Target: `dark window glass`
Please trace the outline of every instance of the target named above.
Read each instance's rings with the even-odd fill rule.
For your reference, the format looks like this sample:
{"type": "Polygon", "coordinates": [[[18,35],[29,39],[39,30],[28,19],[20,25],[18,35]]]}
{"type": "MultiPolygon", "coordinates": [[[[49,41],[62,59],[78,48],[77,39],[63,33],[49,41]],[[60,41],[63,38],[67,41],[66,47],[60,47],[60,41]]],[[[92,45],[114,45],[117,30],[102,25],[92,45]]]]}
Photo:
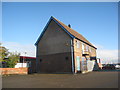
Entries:
{"type": "Polygon", "coordinates": [[[42,59],[40,59],[40,62],[42,62],[42,59]]]}
{"type": "Polygon", "coordinates": [[[68,57],[64,58],[67,60],[68,60],[68,57]]]}

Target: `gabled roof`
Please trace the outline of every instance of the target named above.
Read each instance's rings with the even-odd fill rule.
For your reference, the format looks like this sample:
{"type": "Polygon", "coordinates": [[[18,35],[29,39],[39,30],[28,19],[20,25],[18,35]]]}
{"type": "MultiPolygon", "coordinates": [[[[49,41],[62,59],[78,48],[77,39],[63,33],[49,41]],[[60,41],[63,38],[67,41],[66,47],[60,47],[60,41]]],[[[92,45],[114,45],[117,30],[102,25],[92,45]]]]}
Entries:
{"type": "Polygon", "coordinates": [[[51,20],[54,20],[60,27],[66,31],[66,33],[68,33],[69,34],[71,38],[76,38],[85,43],[95,48],[96,50],[97,48],[96,47],[92,45],[89,41],[80,34],[71,28],[61,22],[55,18],[51,16],[51,17],[44,29],[40,36],[35,44],[36,46],[43,35],[46,30],[46,29],[48,26],[51,20]]]}

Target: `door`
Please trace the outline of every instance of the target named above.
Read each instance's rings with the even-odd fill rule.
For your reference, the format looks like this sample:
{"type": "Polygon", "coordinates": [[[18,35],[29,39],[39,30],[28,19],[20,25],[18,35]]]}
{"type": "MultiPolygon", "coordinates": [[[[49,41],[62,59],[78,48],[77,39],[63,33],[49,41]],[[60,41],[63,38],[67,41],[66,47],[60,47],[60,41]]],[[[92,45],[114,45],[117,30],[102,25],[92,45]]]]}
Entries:
{"type": "Polygon", "coordinates": [[[76,57],[77,65],[77,71],[80,71],[80,56],[78,56],[76,57]]]}
{"type": "Polygon", "coordinates": [[[82,60],[81,65],[82,71],[87,71],[87,62],[85,58],[86,57],[82,57],[82,60]]]}

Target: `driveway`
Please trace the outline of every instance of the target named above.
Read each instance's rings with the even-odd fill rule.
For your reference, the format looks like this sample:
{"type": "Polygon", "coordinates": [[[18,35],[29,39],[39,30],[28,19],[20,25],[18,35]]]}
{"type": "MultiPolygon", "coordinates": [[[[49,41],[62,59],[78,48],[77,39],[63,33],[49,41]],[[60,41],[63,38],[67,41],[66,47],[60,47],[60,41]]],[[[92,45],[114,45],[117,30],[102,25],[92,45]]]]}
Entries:
{"type": "Polygon", "coordinates": [[[101,72],[92,72],[84,74],[37,74],[21,75],[17,75],[3,76],[2,84],[3,88],[117,88],[118,86],[118,72],[110,71],[103,72],[103,71],[101,72]]]}

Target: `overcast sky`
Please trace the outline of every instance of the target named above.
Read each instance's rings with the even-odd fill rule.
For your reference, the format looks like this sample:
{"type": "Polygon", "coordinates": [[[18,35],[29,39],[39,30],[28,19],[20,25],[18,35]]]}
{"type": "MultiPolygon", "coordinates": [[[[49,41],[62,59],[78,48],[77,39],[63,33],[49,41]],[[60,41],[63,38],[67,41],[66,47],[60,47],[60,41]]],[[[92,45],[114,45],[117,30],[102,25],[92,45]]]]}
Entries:
{"type": "Polygon", "coordinates": [[[5,1],[2,5],[2,17],[3,17],[2,21],[3,27],[2,25],[3,33],[2,31],[3,37],[2,36],[3,45],[6,46],[9,50],[10,51],[17,51],[21,53],[21,55],[24,55],[24,52],[27,52],[27,56],[35,56],[36,52],[35,47],[34,45],[41,32],[45,26],[51,16],[53,16],[67,25],[70,24],[72,28],[81,34],[86,38],[93,44],[98,48],[97,53],[97,57],[101,58],[102,62],[106,63],[109,62],[116,62],[118,57],[117,55],[118,51],[118,6],[117,2],[102,2],[104,3],[98,2],[89,2],[82,3],[84,2],[80,2],[72,3],[74,2],[68,3],[70,2],[63,3],[61,2],[57,3],[49,2],[51,3],[46,3],[38,2],[40,3],[26,2],[28,3],[23,2],[13,3],[15,2],[9,3],[5,3],[5,1]]]}

